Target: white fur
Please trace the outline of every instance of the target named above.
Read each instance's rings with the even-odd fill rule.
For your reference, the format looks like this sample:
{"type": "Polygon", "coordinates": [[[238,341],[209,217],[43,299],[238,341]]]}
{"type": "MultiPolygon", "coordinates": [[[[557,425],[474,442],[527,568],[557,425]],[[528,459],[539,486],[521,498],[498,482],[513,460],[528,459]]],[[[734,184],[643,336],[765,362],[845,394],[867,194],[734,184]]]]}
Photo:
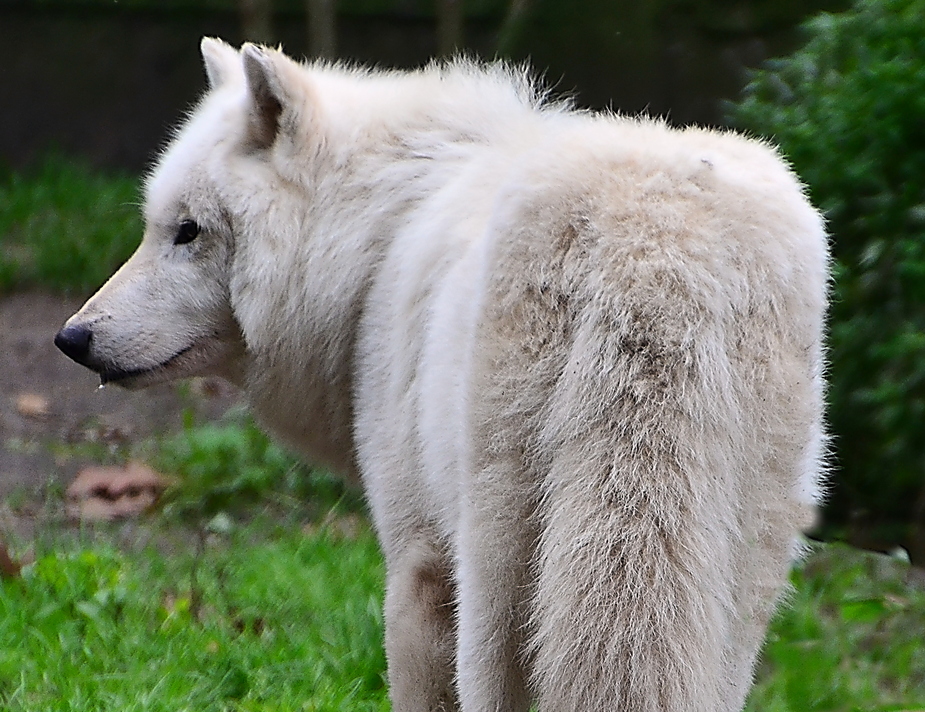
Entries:
{"type": "Polygon", "coordinates": [[[219,373],[243,385],[265,426],[309,457],[362,478],[387,562],[386,641],[393,708],[398,712],[527,710],[534,700],[543,711],[726,712],[742,709],[767,622],[785,585],[793,542],[821,494],[823,333],[828,261],[823,225],[795,178],[770,147],[729,133],[670,129],[659,122],[579,113],[543,102],[525,78],[508,68],[459,62],[411,73],[379,73],[294,63],[278,52],[205,40],[203,52],[212,87],[164,154],[147,184],[145,237],[138,253],[69,323],[91,325],[94,368],[117,373],[148,369],[122,381],[129,387],[199,373],[219,373]],[[204,231],[189,245],[172,244],[180,221],[195,219],[204,231]]]}

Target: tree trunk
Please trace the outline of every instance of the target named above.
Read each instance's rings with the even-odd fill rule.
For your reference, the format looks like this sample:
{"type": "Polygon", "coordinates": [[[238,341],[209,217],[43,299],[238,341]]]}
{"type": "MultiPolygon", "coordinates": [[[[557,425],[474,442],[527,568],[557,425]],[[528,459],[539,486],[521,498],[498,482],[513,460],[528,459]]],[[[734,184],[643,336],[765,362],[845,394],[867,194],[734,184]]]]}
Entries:
{"type": "Polygon", "coordinates": [[[312,56],[328,59],[336,58],[337,46],[335,0],[306,0],[306,5],[308,21],[309,51],[312,56]]]}
{"type": "Polygon", "coordinates": [[[436,10],[437,20],[437,48],[439,56],[450,56],[463,47],[463,0],[437,0],[436,10]]]}
{"type": "Polygon", "coordinates": [[[242,33],[244,40],[268,45],[273,42],[272,23],[272,0],[239,0],[239,9],[242,33]]]}

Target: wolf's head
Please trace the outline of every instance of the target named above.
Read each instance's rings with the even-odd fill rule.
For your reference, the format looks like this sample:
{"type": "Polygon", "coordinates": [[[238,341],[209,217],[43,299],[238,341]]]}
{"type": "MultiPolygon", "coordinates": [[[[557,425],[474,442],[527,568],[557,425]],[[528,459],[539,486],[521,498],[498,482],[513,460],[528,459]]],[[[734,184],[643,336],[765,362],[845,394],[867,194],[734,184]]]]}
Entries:
{"type": "Polygon", "coordinates": [[[165,152],[145,184],[145,228],[142,243],[128,262],[67,322],[54,341],[67,356],[98,373],[103,381],[134,388],[193,375],[217,374],[238,382],[246,369],[247,343],[260,329],[267,308],[240,297],[247,292],[262,289],[262,275],[273,270],[275,259],[286,259],[263,245],[258,262],[248,255],[257,232],[265,244],[273,232],[291,231],[300,218],[286,207],[287,201],[297,200],[298,189],[285,183],[276,167],[286,161],[295,141],[307,142],[310,102],[298,66],[279,52],[245,45],[240,52],[217,40],[204,39],[201,48],[211,88],[165,152]],[[234,268],[242,258],[253,265],[245,272],[234,268]]]}

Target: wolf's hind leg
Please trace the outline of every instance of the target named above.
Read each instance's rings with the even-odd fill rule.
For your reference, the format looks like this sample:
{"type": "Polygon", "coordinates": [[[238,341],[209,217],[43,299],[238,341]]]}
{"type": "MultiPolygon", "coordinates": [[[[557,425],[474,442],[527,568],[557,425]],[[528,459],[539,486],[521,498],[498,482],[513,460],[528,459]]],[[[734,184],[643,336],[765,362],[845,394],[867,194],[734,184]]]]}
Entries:
{"type": "Polygon", "coordinates": [[[531,699],[525,655],[530,599],[530,564],[536,535],[531,524],[531,501],[518,486],[512,487],[513,473],[500,461],[483,468],[471,485],[483,500],[465,502],[458,551],[459,622],[458,679],[461,707],[464,712],[527,712],[531,699]],[[486,508],[484,502],[494,505],[486,508]]]}
{"type": "Polygon", "coordinates": [[[454,686],[455,629],[453,609],[454,590],[450,568],[445,553],[422,541],[407,547],[388,564],[385,604],[386,634],[386,649],[388,658],[390,691],[393,712],[452,712],[458,709],[454,686]]]}

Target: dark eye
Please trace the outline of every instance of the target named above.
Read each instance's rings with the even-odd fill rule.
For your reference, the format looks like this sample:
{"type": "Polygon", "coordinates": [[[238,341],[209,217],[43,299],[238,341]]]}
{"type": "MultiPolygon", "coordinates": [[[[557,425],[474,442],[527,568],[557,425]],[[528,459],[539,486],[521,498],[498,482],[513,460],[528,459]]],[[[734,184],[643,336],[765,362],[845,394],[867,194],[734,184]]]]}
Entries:
{"type": "Polygon", "coordinates": [[[200,231],[199,225],[193,220],[188,219],[181,222],[174,240],[174,245],[180,245],[189,243],[197,237],[200,231]]]}

